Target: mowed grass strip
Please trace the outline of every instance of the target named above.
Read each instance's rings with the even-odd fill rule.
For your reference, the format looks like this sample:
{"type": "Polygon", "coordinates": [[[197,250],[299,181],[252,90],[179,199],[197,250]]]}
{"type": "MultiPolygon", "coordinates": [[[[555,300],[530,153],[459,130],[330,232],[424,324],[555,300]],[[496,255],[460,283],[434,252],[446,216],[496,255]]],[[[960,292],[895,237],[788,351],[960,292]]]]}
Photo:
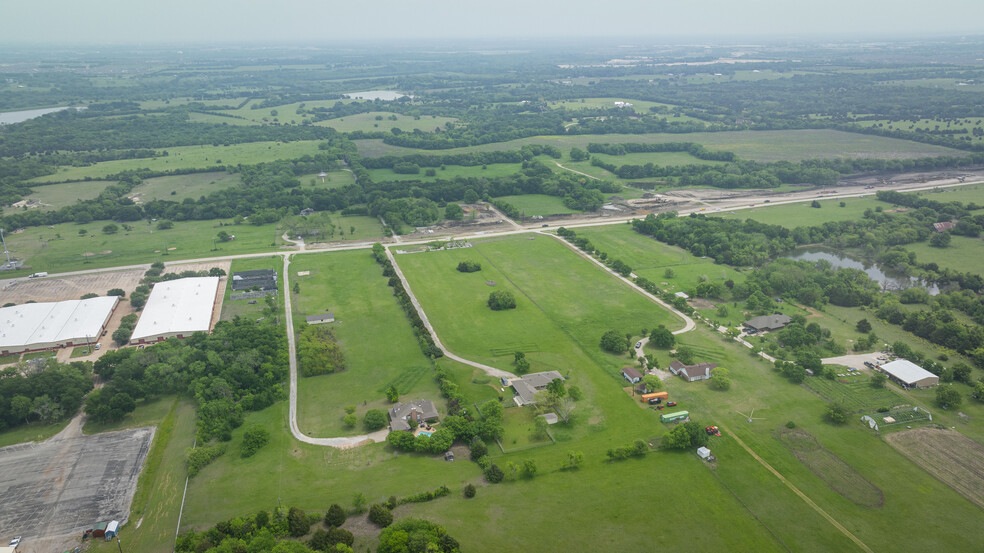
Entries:
{"type": "Polygon", "coordinates": [[[800,429],[779,431],[778,437],[793,453],[801,461],[833,489],[857,505],[872,508],[882,507],[885,494],[832,452],[821,446],[813,436],[800,429]]]}
{"type": "MultiPolygon", "coordinates": [[[[801,159],[868,157],[896,159],[946,155],[961,155],[958,150],[904,140],[825,129],[816,129],[782,131],[733,131],[709,133],[675,133],[628,135],[618,134],[600,135],[539,136],[503,142],[445,150],[441,153],[450,154],[478,151],[517,150],[525,144],[549,144],[566,151],[574,147],[585,149],[589,143],[642,143],[695,142],[713,150],[732,151],[741,158],[762,161],[803,160],[801,159]]],[[[386,145],[380,139],[356,140],[360,154],[366,157],[426,153],[433,151],[386,145]]]]}
{"type": "Polygon", "coordinates": [[[441,407],[440,394],[434,381],[432,362],[423,355],[407,320],[378,265],[367,250],[293,256],[290,268],[290,283],[301,291],[291,294],[294,303],[295,327],[299,332],[306,324],[304,316],[333,312],[336,322],[331,324],[346,360],[347,369],[343,372],[300,379],[298,389],[298,424],[303,433],[317,437],[327,437],[362,433],[361,419],[367,410],[373,408],[386,409],[385,390],[393,384],[405,400],[428,398],[441,407]],[[353,428],[344,427],[345,405],[356,405],[360,424],[353,428]],[[310,271],[306,277],[296,273],[310,271]]]}
{"type": "Polygon", "coordinates": [[[952,488],[978,506],[984,509],[984,446],[956,431],[931,428],[923,428],[886,435],[885,440],[895,448],[933,476],[952,488]]]}

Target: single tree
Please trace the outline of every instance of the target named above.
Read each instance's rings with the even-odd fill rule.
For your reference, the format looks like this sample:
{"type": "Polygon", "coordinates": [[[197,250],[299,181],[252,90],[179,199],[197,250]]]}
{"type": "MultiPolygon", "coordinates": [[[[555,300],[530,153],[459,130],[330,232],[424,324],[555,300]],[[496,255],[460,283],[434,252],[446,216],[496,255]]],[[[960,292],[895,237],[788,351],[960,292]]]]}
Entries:
{"type": "Polygon", "coordinates": [[[649,343],[658,348],[663,349],[671,349],[675,344],[675,337],[670,330],[663,325],[659,325],[658,327],[652,330],[649,337],[650,339],[649,343]]]}
{"type": "Polygon", "coordinates": [[[856,326],[856,330],[864,335],[872,331],[872,326],[869,321],[865,317],[857,322],[856,326]]]}

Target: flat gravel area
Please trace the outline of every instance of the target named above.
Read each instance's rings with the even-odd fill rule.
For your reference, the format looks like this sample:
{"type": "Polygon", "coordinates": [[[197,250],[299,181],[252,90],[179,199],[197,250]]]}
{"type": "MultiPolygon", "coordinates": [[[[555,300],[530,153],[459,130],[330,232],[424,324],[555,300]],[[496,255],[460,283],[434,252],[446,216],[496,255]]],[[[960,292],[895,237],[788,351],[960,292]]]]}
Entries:
{"type": "Polygon", "coordinates": [[[79,424],[74,420],[62,433],[44,442],[20,444],[0,449],[0,528],[4,534],[0,538],[8,540],[15,535],[23,535],[25,550],[51,538],[77,536],[97,522],[119,520],[121,525],[126,521],[138,478],[155,432],[153,427],[83,436],[76,430],[79,424]]]}

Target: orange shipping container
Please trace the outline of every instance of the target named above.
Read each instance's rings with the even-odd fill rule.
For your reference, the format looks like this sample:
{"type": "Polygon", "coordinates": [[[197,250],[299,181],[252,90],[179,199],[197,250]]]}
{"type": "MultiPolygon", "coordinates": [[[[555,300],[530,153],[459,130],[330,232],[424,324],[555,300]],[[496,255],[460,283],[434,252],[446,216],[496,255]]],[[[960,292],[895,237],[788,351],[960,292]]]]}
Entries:
{"type": "Polygon", "coordinates": [[[658,398],[667,399],[668,397],[668,392],[662,391],[654,393],[646,394],[641,396],[643,402],[647,402],[649,400],[654,398],[658,398]]]}

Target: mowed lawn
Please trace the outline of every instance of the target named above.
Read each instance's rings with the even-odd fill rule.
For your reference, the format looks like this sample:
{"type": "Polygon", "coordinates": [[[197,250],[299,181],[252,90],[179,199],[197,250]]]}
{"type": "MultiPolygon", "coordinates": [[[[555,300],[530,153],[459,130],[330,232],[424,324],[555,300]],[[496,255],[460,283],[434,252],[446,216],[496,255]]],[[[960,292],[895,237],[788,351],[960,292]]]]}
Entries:
{"type": "Polygon", "coordinates": [[[19,233],[4,235],[12,257],[26,261],[23,270],[3,272],[2,277],[24,276],[36,271],[59,272],[130,265],[159,261],[163,262],[237,254],[245,254],[276,250],[283,242],[275,225],[232,225],[218,226],[219,220],[175,222],[173,229],[161,231],[144,221],[131,222],[134,229],[128,233],[118,223],[119,231],[111,235],[104,234],[101,229],[110,221],[98,221],[82,225],[74,223],[64,223],[48,227],[30,227],[19,233]],[[214,241],[218,232],[223,230],[236,236],[235,240],[223,243],[214,241]],[[78,234],[80,230],[87,230],[85,237],[78,234]]]}
{"type": "Polygon", "coordinates": [[[916,258],[919,263],[927,263],[932,262],[936,263],[941,267],[963,272],[970,272],[976,274],[984,273],[984,242],[979,238],[973,238],[964,236],[952,235],[950,247],[942,248],[931,247],[928,241],[908,244],[903,247],[909,251],[916,253],[916,258]]]}
{"type": "Polygon", "coordinates": [[[545,216],[559,214],[563,214],[580,213],[580,211],[566,207],[560,197],[541,194],[529,194],[523,195],[504,196],[492,199],[495,201],[502,201],[510,204],[516,207],[524,217],[538,216],[545,216]]]}
{"type": "Polygon", "coordinates": [[[299,384],[298,424],[302,432],[315,437],[326,437],[364,433],[362,418],[367,410],[373,408],[388,409],[384,391],[394,385],[405,399],[429,399],[441,406],[440,394],[433,377],[433,364],[422,353],[409,324],[382,272],[368,250],[294,256],[290,265],[290,283],[299,287],[300,293],[292,293],[296,330],[306,327],[305,316],[330,312],[335,314],[335,322],[331,323],[346,360],[347,370],[340,373],[301,378],[299,384]],[[356,405],[360,424],[354,428],[345,427],[342,421],[345,405],[356,405]],[[302,271],[311,271],[308,276],[297,276],[302,271]]]}
{"type": "MultiPolygon", "coordinates": [[[[673,133],[634,135],[597,135],[541,136],[441,151],[446,154],[482,151],[515,150],[526,144],[549,144],[566,151],[573,147],[586,148],[589,143],[641,143],[696,142],[712,150],[730,151],[745,159],[764,161],[799,160],[803,159],[868,157],[898,159],[945,155],[960,155],[958,150],[904,140],[825,129],[780,131],[735,131],[708,133],[673,133]]],[[[390,155],[428,153],[428,151],[383,144],[380,139],[356,140],[363,157],[375,157],[390,155]]]]}
{"type": "MultiPolygon", "coordinates": [[[[32,186],[32,192],[23,197],[29,200],[37,200],[41,205],[36,208],[32,207],[28,209],[52,210],[71,205],[81,200],[88,200],[96,198],[107,186],[117,183],[113,181],[107,181],[97,180],[68,183],[32,186]]],[[[9,214],[14,213],[16,208],[4,207],[4,213],[9,214]]]]}

